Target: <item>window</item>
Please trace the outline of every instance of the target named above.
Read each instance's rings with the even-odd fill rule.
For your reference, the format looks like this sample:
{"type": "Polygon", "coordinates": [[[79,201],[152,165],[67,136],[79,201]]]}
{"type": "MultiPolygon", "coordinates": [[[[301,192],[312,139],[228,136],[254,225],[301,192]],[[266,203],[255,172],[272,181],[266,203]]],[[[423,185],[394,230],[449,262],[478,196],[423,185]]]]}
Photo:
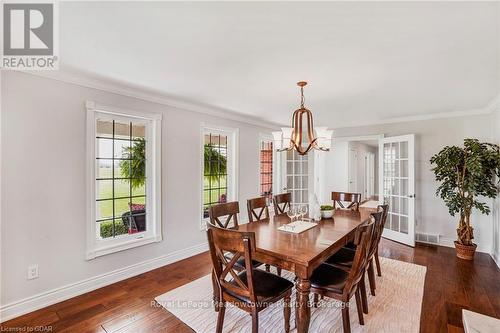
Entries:
{"type": "Polygon", "coordinates": [[[236,169],[235,165],[236,161],[237,129],[225,129],[213,127],[202,126],[202,185],[202,211],[201,216],[204,221],[209,217],[208,208],[213,205],[237,200],[236,192],[236,169]]]}
{"type": "Polygon", "coordinates": [[[137,112],[118,110],[88,102],[88,153],[89,211],[88,246],[87,257],[91,259],[98,256],[161,240],[160,223],[160,143],[161,117],[137,112]]]}
{"type": "Polygon", "coordinates": [[[269,206],[272,202],[273,194],[273,140],[261,139],[260,144],[260,195],[266,197],[269,206]]]}
{"type": "Polygon", "coordinates": [[[294,149],[286,152],[286,190],[292,194],[292,202],[295,204],[308,204],[309,173],[308,169],[309,163],[309,159],[308,155],[300,155],[294,149]]]}

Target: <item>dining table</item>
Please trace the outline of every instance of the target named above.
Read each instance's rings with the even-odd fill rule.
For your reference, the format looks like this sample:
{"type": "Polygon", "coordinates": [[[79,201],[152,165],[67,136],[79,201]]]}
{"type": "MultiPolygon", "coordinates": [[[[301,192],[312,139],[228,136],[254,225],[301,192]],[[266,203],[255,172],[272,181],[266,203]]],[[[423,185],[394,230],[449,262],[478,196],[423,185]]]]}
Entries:
{"type": "Polygon", "coordinates": [[[359,212],[347,210],[336,210],[334,216],[330,219],[322,219],[313,227],[300,233],[278,230],[280,226],[291,223],[290,218],[285,214],[276,215],[267,219],[239,225],[237,230],[255,233],[255,248],[251,258],[260,262],[282,268],[295,274],[296,278],[296,315],[297,333],[308,333],[311,311],[309,297],[311,284],[310,278],[314,270],[355,237],[356,228],[366,220],[359,212]]]}

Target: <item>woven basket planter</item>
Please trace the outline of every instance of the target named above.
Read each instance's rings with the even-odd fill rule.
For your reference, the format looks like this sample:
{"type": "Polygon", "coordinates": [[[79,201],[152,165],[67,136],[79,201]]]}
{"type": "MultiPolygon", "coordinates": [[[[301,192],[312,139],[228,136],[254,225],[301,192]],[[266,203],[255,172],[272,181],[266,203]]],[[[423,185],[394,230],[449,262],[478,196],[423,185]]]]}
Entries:
{"type": "Polygon", "coordinates": [[[455,244],[456,252],[457,257],[466,260],[473,260],[474,256],[477,246],[476,244],[470,245],[465,245],[461,244],[456,241],[453,243],[455,244]]]}

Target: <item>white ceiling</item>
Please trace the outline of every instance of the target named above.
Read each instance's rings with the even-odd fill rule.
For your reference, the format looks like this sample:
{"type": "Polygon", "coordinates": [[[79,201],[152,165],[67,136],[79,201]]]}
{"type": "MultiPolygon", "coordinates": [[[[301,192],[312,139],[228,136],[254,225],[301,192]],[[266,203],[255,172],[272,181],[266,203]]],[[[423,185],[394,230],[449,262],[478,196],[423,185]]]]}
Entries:
{"type": "Polygon", "coordinates": [[[103,78],[161,92],[167,96],[218,107],[280,123],[289,123],[292,111],[300,104],[296,81],[306,80],[310,83],[306,88],[306,104],[313,112],[316,124],[337,127],[379,122],[396,117],[417,116],[482,108],[500,92],[500,3],[431,2],[367,3],[354,2],[344,3],[207,3],[62,2],[60,6],[60,56],[62,69],[93,74],[103,78]]]}

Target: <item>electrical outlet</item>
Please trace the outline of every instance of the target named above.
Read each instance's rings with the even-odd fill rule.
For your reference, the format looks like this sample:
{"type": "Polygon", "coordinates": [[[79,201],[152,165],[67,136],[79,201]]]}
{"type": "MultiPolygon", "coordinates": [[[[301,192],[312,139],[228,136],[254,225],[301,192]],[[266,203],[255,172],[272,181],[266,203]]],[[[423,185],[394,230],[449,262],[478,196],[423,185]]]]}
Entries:
{"type": "Polygon", "coordinates": [[[27,278],[29,280],[36,279],[39,277],[38,266],[37,264],[29,266],[28,265],[27,278]]]}

